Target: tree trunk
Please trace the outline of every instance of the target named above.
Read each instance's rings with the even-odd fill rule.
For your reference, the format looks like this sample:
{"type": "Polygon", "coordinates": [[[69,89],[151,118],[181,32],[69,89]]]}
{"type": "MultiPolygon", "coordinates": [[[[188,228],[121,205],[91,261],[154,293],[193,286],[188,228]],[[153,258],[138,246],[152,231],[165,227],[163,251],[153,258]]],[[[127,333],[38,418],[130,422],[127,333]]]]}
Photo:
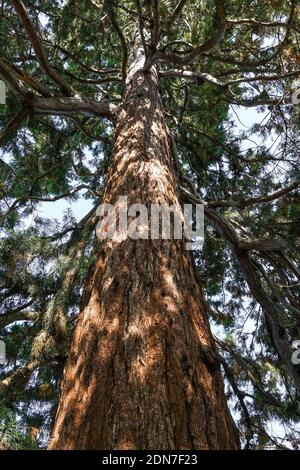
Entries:
{"type": "MultiPolygon", "coordinates": [[[[205,305],[190,252],[186,251],[184,240],[128,240],[110,240],[100,243],[100,253],[87,281],[80,316],[73,335],[69,356],[63,377],[61,395],[49,449],[226,449],[239,449],[239,443],[236,430],[227,407],[220,367],[213,338],[209,327],[205,305]]],[[[157,72],[154,66],[148,73],[143,73],[144,53],[138,40],[133,50],[127,78],[123,105],[116,126],[113,153],[103,202],[117,204],[119,196],[128,196],[128,205],[141,202],[149,207],[151,203],[174,205],[180,209],[178,189],[178,177],[171,137],[165,122],[159,93],[157,72]]]]}

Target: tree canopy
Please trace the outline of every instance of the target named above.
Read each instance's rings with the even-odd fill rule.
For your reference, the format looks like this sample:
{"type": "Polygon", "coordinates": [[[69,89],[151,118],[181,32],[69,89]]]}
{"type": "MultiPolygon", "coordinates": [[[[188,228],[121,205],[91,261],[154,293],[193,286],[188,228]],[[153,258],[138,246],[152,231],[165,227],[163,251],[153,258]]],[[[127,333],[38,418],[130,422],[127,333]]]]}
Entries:
{"type": "Polygon", "coordinates": [[[245,448],[299,447],[300,391],[300,366],[292,362],[293,342],[300,339],[300,279],[299,256],[300,232],[299,107],[295,92],[300,71],[300,8],[294,0],[151,0],[51,0],[3,0],[0,15],[0,76],[6,86],[6,104],[0,105],[0,214],[1,228],[0,251],[0,337],[6,344],[7,362],[2,366],[0,378],[0,439],[10,447],[46,446],[58,395],[59,383],[71,333],[77,318],[84,282],[95,255],[95,212],[100,201],[110,159],[115,120],[121,108],[129,58],[135,35],[140,34],[146,54],[145,70],[157,64],[165,118],[173,136],[181,175],[182,201],[202,202],[205,206],[206,232],[204,250],[195,253],[199,275],[206,297],[227,385],[227,394],[245,448]],[[62,223],[39,215],[40,204],[61,200],[73,202],[81,198],[93,201],[93,209],[79,222],[70,211],[66,213],[62,223]],[[262,119],[247,127],[235,124],[246,119],[246,112],[262,119]],[[279,425],[282,436],[276,436],[279,425]]]}

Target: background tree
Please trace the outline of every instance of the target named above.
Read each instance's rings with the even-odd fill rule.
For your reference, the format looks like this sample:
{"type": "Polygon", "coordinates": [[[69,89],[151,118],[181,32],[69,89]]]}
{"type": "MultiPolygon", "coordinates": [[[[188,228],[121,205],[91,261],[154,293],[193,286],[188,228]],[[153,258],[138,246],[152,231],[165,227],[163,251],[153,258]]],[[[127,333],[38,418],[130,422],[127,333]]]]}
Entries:
{"type": "MultiPolygon", "coordinates": [[[[69,338],[77,319],[84,285],[88,286],[99,251],[94,235],[96,206],[109,197],[109,177],[114,177],[116,148],[112,146],[120,134],[130,132],[120,117],[128,96],[128,75],[137,43],[145,56],[143,66],[145,78],[156,68],[164,116],[158,123],[170,129],[167,151],[173,161],[176,147],[177,162],[173,184],[179,186],[181,202],[205,202],[206,240],[203,252],[195,253],[196,264],[209,309],[210,322],[217,326],[215,338],[230,401],[244,447],[253,448],[269,445],[298,447],[300,367],[292,363],[292,342],[299,338],[299,191],[298,134],[299,108],[291,102],[293,81],[299,77],[299,9],[294,1],[132,1],[25,1],[2,2],[0,30],[0,74],[7,86],[7,106],[1,106],[1,237],[1,334],[7,345],[8,362],[3,369],[0,390],[3,407],[3,421],[14,412],[31,437],[31,428],[40,429],[39,441],[43,446],[47,442],[59,393],[58,385],[69,348],[69,338]],[[74,201],[80,196],[93,201],[95,208],[78,223],[68,212],[61,224],[38,216],[39,203],[63,199],[74,201]],[[247,108],[258,107],[263,113],[262,121],[238,136],[232,120],[237,104],[247,108]],[[275,419],[285,431],[285,439],[277,439],[269,429],[275,419]],[[25,221],[33,214],[35,224],[26,227],[25,221]],[[259,135],[266,144],[256,145],[259,135]]],[[[208,373],[217,367],[204,354],[208,373]]],[[[133,182],[135,176],[126,174],[126,181],[133,182]]]]}

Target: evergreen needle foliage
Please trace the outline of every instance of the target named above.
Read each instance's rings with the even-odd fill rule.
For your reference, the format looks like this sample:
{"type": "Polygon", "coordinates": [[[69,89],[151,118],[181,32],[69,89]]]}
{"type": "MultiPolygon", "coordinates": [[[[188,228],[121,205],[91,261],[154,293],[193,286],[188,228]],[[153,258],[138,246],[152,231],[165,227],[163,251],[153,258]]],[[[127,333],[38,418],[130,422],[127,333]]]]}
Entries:
{"type": "Polygon", "coordinates": [[[129,53],[136,30],[142,34],[147,58],[145,67],[157,64],[165,118],[174,138],[181,175],[182,202],[205,199],[206,233],[204,249],[195,256],[217,342],[228,398],[244,447],[254,449],[270,446],[300,448],[300,366],[292,363],[292,343],[300,338],[300,210],[299,127],[300,105],[293,104],[292,95],[300,70],[300,8],[294,0],[180,0],[145,1],[141,0],[3,0],[0,13],[0,77],[6,84],[6,105],[0,105],[0,216],[1,228],[0,251],[0,339],[6,343],[7,362],[0,369],[0,443],[3,448],[29,449],[47,446],[59,394],[59,383],[68,352],[70,336],[77,319],[83,287],[96,254],[95,217],[110,161],[114,124],[122,103],[129,53]],[[76,202],[80,197],[92,201],[94,209],[78,222],[69,210],[61,222],[40,216],[40,205],[60,200],[76,202]],[[261,114],[261,121],[247,127],[236,125],[236,115],[247,109],[261,114]]]}

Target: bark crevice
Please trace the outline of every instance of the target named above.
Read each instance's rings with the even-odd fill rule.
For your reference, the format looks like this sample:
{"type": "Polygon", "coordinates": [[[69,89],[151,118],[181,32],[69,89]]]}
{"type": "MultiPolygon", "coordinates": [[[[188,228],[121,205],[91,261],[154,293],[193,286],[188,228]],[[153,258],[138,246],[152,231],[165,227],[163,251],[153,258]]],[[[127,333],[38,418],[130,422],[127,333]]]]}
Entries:
{"type": "MultiPolygon", "coordinates": [[[[88,283],[88,291],[73,335],[70,353],[63,378],[61,396],[49,449],[239,449],[237,433],[227,407],[222,378],[214,341],[209,326],[204,300],[196,275],[191,254],[185,250],[185,240],[127,240],[119,242],[112,240],[99,244],[99,255],[88,283]]],[[[134,56],[130,58],[123,106],[116,125],[114,146],[103,202],[117,205],[119,196],[128,196],[128,204],[138,203],[175,205],[180,211],[178,175],[169,131],[165,123],[159,91],[157,70],[153,66],[149,72],[143,72],[144,59],[142,45],[137,45],[134,56]]]]}

